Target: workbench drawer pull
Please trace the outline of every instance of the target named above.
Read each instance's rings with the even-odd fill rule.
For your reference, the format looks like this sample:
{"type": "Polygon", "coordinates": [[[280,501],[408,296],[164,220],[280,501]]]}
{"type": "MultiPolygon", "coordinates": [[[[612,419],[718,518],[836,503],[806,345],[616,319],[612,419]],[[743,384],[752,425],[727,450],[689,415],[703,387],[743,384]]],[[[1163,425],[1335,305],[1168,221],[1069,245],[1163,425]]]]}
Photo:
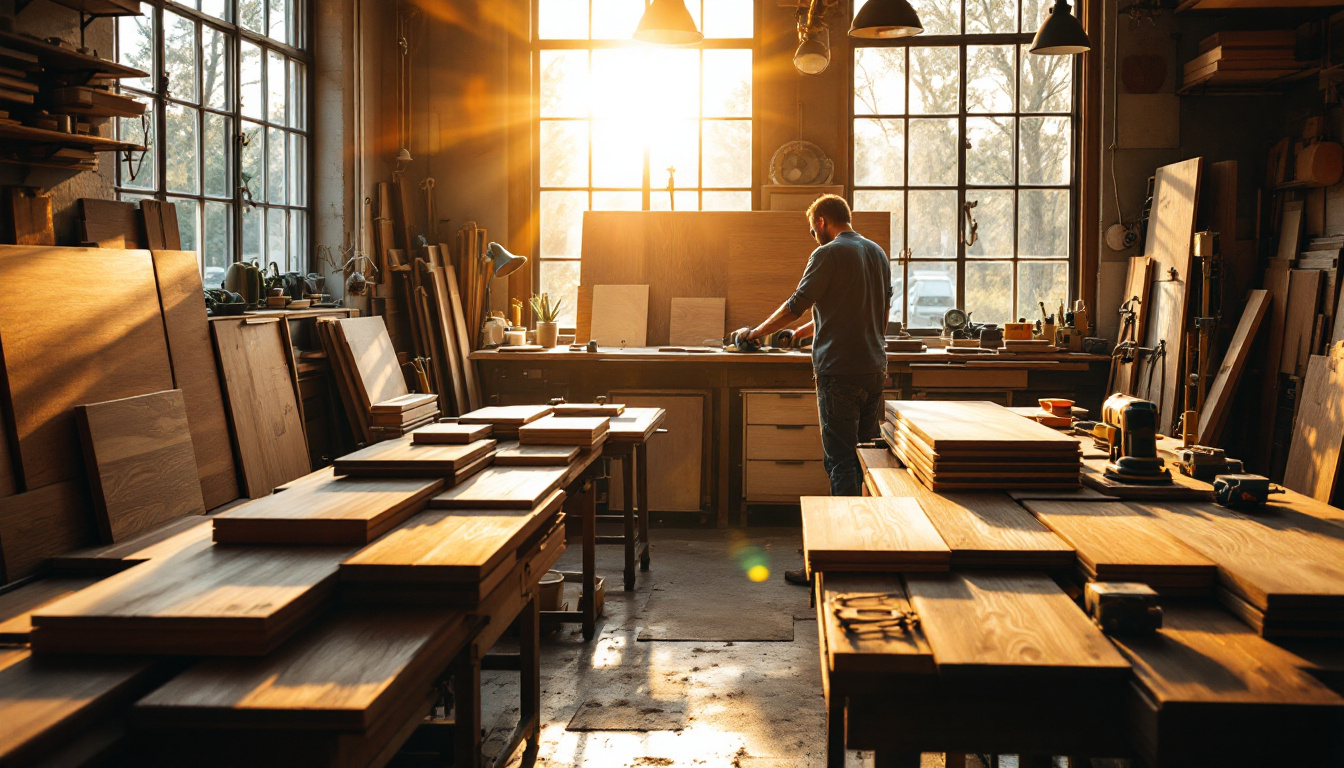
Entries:
{"type": "Polygon", "coordinates": [[[773,463],[777,465],[790,466],[800,466],[806,463],[804,460],[775,460],[773,463]]]}

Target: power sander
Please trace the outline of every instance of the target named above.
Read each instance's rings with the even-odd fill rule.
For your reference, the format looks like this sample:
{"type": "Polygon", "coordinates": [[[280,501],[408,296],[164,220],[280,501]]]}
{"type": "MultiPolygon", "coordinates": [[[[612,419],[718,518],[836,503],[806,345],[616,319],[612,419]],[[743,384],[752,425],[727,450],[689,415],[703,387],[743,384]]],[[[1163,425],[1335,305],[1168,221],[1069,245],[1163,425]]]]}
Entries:
{"type": "Polygon", "coordinates": [[[1107,398],[1102,409],[1102,422],[1094,427],[1094,436],[1102,439],[1109,447],[1109,460],[1105,467],[1104,477],[1126,483],[1159,485],[1172,483],[1171,474],[1157,453],[1156,445],[1159,410],[1154,403],[1131,396],[1117,393],[1107,398]]]}
{"type": "Polygon", "coordinates": [[[752,328],[744,327],[731,332],[725,340],[725,346],[733,347],[742,352],[756,352],[761,350],[762,346],[761,342],[757,340],[747,340],[752,328]]]}

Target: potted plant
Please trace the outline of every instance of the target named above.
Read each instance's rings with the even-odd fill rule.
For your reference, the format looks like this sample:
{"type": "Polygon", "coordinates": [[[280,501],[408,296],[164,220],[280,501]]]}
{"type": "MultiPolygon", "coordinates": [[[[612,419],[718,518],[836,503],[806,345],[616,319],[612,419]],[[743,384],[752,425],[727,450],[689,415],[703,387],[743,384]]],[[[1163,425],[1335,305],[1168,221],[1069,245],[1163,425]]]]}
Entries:
{"type": "Polygon", "coordinates": [[[559,333],[558,318],[563,301],[559,299],[552,302],[546,292],[538,296],[533,296],[529,301],[537,321],[536,331],[537,343],[544,348],[553,348],[557,346],[559,333]]]}

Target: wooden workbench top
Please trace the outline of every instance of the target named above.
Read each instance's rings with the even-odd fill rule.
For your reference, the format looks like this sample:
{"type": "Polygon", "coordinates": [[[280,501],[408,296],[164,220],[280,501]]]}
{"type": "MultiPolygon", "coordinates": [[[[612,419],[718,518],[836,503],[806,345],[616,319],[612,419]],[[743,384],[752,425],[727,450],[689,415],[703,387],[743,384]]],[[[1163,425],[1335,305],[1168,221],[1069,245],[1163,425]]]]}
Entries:
{"type": "MultiPolygon", "coordinates": [[[[718,364],[811,364],[811,354],[806,352],[732,353],[715,350],[700,352],[662,352],[656,347],[622,348],[604,347],[595,353],[571,351],[566,345],[549,350],[528,352],[511,351],[508,347],[474,351],[470,359],[477,361],[507,360],[588,361],[663,362],[684,362],[718,364]]],[[[945,349],[930,349],[925,352],[887,353],[888,363],[964,364],[978,361],[981,365],[992,360],[996,367],[1013,367],[1012,363],[1022,363],[1024,367],[1036,367],[1053,363],[1059,366],[1107,361],[1110,357],[1080,353],[979,356],[949,354],[945,349]]]]}

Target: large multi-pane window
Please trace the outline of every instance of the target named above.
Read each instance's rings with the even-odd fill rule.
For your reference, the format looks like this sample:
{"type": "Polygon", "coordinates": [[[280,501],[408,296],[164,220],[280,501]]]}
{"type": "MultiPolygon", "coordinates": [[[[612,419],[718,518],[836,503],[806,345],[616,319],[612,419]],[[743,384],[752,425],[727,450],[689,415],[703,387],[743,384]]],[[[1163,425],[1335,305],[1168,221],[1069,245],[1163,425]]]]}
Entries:
{"type": "Polygon", "coordinates": [[[148,145],[148,153],[121,159],[116,177],[120,199],[135,201],[150,196],[176,204],[183,248],[198,252],[206,287],[218,286],[228,265],[239,259],[274,262],[281,271],[307,271],[309,234],[309,86],[305,0],[164,0],[142,3],[142,15],[118,19],[117,44],[119,61],[153,74],[149,78],[122,81],[124,89],[150,104],[144,119],[118,118],[119,137],[148,145]]]}
{"type": "Polygon", "coordinates": [[[631,41],[646,5],[646,0],[537,0],[533,69],[535,73],[537,188],[535,202],[539,215],[539,290],[565,297],[561,324],[574,325],[584,210],[751,210],[752,197],[752,89],[754,0],[690,0],[686,5],[707,39],[692,48],[657,48],[631,41]]]}
{"type": "Polygon", "coordinates": [[[981,323],[1039,318],[1042,301],[1051,314],[1069,297],[1074,220],[1075,57],[1028,54],[1032,36],[1051,3],[1042,0],[914,0],[925,33],[899,41],[855,40],[852,149],[855,209],[892,212],[892,254],[905,256],[892,270],[895,293],[891,317],[915,328],[938,328],[947,309],[961,306],[981,323]]]}

